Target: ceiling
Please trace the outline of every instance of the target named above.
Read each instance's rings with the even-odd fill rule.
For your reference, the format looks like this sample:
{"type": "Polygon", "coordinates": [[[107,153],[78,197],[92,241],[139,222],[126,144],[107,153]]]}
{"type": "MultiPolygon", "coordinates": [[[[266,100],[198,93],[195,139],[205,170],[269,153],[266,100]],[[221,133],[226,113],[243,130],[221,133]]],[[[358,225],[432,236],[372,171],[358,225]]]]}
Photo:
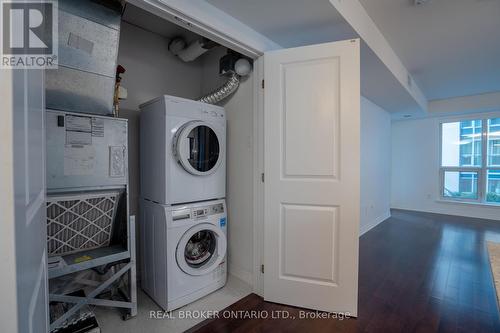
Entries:
{"type": "Polygon", "coordinates": [[[474,95],[500,90],[500,0],[432,0],[425,5],[413,6],[413,0],[360,0],[365,9],[383,34],[429,100],[444,99],[452,97],[474,95]]]}
{"type": "MultiPolygon", "coordinates": [[[[480,94],[500,90],[500,0],[431,0],[426,5],[415,6],[412,0],[359,0],[429,100],[444,99],[453,97],[480,94]]],[[[284,47],[291,47],[358,37],[355,32],[328,0],[205,0],[214,6],[239,20],[258,32],[284,47]]],[[[390,89],[383,90],[396,84],[389,74],[381,68],[381,62],[370,49],[363,44],[362,53],[362,93],[389,111],[398,112],[405,112],[416,106],[409,103],[405,91],[400,90],[396,93],[390,89]]]]}
{"type": "Polygon", "coordinates": [[[355,34],[350,26],[331,4],[328,0],[212,0],[205,0],[211,4],[249,26],[253,29],[284,47],[289,47],[353,38],[355,34]]]}
{"type": "MultiPolygon", "coordinates": [[[[358,38],[358,34],[353,29],[328,0],[254,0],[250,1],[238,0],[205,0],[283,47],[293,47],[348,39],[353,38],[358,38]]],[[[419,106],[413,98],[365,43],[361,43],[361,91],[363,95],[389,112],[418,112],[419,106]]]]}
{"type": "Polygon", "coordinates": [[[162,36],[168,39],[175,37],[181,36],[188,42],[190,42],[200,37],[200,36],[176,24],[170,22],[160,17],[150,13],[131,4],[127,3],[122,18],[122,20],[126,22],[162,36]]]}

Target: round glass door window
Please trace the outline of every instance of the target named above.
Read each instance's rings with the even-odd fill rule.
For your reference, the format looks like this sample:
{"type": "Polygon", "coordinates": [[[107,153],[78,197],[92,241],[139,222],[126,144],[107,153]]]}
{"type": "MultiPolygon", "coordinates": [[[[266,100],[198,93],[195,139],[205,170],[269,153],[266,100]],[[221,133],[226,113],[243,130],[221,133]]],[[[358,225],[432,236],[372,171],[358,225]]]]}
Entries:
{"type": "Polygon", "coordinates": [[[211,170],[217,163],[219,156],[219,142],[216,133],[209,127],[204,125],[200,125],[191,130],[187,137],[189,141],[189,156],[188,161],[192,167],[201,172],[206,172],[211,170]]]}
{"type": "Polygon", "coordinates": [[[219,264],[223,261],[226,254],[227,244],[226,237],[222,229],[213,224],[205,223],[201,223],[188,230],[180,239],[176,251],[176,257],[179,267],[186,273],[192,275],[202,275],[210,272],[217,268],[219,264]]]}
{"type": "Polygon", "coordinates": [[[188,241],[185,247],[184,255],[186,262],[190,267],[194,268],[198,268],[210,261],[214,254],[216,249],[216,237],[211,230],[203,230],[202,231],[196,232],[188,241]]]}
{"type": "Polygon", "coordinates": [[[179,161],[186,171],[196,175],[206,175],[214,172],[220,163],[221,157],[221,148],[218,136],[214,129],[207,124],[199,121],[186,124],[181,130],[176,143],[176,151],[179,161]]]}

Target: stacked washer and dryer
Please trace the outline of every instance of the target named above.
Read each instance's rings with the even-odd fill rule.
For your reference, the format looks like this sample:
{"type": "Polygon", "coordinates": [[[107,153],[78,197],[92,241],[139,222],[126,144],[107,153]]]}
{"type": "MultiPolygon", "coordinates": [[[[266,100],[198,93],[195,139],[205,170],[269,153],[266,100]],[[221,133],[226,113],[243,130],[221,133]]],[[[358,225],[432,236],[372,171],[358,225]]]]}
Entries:
{"type": "Polygon", "coordinates": [[[163,96],[141,105],[140,130],[141,205],[140,236],[142,259],[142,288],[165,310],[169,311],[183,306],[224,286],[226,281],[227,221],[225,198],[226,180],[226,118],[224,108],[191,100],[170,96],[163,96]]]}

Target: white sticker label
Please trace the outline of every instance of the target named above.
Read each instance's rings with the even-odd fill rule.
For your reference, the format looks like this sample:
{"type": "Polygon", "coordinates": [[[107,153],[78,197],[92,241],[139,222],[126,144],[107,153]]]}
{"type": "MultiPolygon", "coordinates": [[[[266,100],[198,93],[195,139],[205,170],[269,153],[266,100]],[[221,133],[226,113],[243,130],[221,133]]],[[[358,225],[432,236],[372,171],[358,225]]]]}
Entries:
{"type": "Polygon", "coordinates": [[[93,117],[95,118],[92,118],[92,136],[99,137],[104,137],[104,120],[105,119],[93,117]]]}
{"type": "Polygon", "coordinates": [[[69,131],[91,132],[92,127],[91,126],[91,118],[89,117],[77,116],[72,116],[68,115],[64,118],[66,118],[66,130],[69,131]]]}
{"type": "Polygon", "coordinates": [[[66,131],[66,145],[91,145],[92,143],[92,137],[91,133],[87,132],[70,131],[66,131]]]}
{"type": "Polygon", "coordinates": [[[81,175],[93,175],[94,171],[95,163],[95,149],[91,146],[76,146],[66,145],[64,151],[64,175],[68,176],[81,175]]]}

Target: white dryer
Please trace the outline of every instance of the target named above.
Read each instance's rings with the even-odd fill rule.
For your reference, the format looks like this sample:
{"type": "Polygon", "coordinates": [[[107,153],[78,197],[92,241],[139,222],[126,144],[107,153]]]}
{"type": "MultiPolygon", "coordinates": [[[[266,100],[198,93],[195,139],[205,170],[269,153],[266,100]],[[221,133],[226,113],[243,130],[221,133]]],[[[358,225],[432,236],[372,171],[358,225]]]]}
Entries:
{"type": "Polygon", "coordinates": [[[224,108],[182,98],[165,95],[141,105],[140,130],[140,143],[141,197],[156,202],[169,205],[224,198],[226,182],[226,118],[224,108]]]}
{"type": "Polygon", "coordinates": [[[226,282],[227,220],[225,200],[218,200],[186,205],[167,206],[141,199],[141,230],[142,276],[141,285],[145,292],[154,299],[157,304],[167,311],[173,310],[196,300],[224,286],[226,282]]]}

